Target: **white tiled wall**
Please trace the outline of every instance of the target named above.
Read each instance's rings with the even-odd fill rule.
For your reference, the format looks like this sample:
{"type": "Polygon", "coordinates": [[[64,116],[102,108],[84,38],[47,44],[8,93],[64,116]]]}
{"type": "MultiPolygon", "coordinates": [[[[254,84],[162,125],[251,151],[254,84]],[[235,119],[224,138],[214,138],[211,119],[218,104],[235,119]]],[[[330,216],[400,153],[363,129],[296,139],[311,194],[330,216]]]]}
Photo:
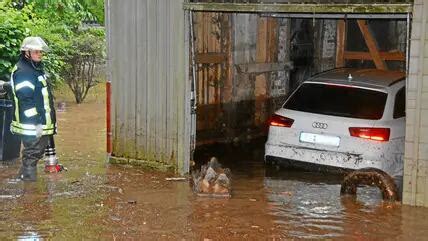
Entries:
{"type": "Polygon", "coordinates": [[[428,207],[428,22],[428,1],[419,0],[415,0],[413,13],[410,56],[409,77],[407,89],[407,97],[406,138],[405,153],[404,178],[403,203],[411,205],[424,206],[428,207]]]}

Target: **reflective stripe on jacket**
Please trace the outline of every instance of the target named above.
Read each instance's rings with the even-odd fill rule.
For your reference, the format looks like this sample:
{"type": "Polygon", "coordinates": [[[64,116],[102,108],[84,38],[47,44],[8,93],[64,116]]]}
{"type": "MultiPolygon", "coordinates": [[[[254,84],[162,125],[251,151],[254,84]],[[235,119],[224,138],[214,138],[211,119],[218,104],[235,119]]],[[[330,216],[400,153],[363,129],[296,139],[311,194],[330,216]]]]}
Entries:
{"type": "Polygon", "coordinates": [[[11,74],[11,81],[14,106],[14,113],[11,125],[11,132],[15,134],[34,136],[36,135],[36,125],[42,125],[43,129],[43,135],[51,135],[56,133],[56,120],[55,111],[53,103],[53,98],[51,92],[50,87],[47,83],[46,77],[42,69],[36,69],[34,64],[33,64],[23,57],[22,56],[11,74]]]}

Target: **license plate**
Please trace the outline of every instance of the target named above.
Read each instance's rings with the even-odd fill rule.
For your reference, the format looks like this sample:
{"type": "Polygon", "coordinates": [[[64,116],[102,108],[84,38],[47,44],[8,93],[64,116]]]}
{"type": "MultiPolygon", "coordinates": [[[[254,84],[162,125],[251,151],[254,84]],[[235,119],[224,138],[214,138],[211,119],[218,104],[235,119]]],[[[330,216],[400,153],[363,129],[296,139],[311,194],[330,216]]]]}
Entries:
{"type": "Polygon", "coordinates": [[[301,143],[302,142],[316,144],[324,145],[329,146],[333,146],[338,147],[340,144],[340,138],[336,136],[332,136],[324,135],[309,133],[302,132],[299,139],[301,143]]]}

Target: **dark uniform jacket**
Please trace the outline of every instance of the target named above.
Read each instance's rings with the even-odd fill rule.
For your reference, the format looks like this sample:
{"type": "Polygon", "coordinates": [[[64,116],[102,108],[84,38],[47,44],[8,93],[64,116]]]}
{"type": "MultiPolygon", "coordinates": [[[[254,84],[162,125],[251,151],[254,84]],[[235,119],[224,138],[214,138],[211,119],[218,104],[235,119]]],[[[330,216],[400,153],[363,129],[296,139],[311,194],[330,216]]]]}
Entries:
{"type": "Polygon", "coordinates": [[[56,119],[52,93],[46,79],[46,77],[41,64],[32,63],[24,57],[22,56],[16,65],[11,76],[12,94],[14,105],[14,113],[11,128],[12,133],[29,136],[36,136],[36,125],[42,125],[43,129],[43,135],[51,135],[56,133],[56,119]]]}

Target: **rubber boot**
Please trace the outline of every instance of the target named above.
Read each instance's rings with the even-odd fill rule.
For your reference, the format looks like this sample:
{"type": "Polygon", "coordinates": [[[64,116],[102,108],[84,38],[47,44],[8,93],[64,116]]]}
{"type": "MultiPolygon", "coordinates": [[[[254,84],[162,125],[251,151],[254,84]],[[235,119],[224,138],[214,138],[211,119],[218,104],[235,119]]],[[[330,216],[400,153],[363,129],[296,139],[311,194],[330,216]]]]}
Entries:
{"type": "Polygon", "coordinates": [[[37,167],[35,166],[30,166],[26,167],[21,167],[18,178],[24,181],[34,182],[37,181],[37,167]]]}

